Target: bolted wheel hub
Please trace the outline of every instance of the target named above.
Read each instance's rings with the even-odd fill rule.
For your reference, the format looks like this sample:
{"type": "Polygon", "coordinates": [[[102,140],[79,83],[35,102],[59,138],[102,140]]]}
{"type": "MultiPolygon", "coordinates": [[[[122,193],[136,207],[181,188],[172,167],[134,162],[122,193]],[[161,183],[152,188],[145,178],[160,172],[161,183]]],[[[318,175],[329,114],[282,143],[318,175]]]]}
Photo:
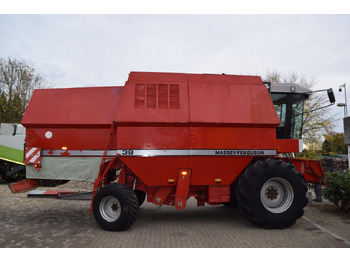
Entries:
{"type": "Polygon", "coordinates": [[[111,207],[113,211],[117,211],[118,209],[118,204],[117,203],[113,203],[112,207],[111,207]]]}
{"type": "Polygon", "coordinates": [[[277,199],[278,193],[276,188],[270,187],[266,190],[266,197],[271,200],[277,199]]]}
{"type": "Polygon", "coordinates": [[[102,200],[99,207],[100,213],[104,220],[108,221],[109,222],[113,222],[117,220],[120,217],[121,213],[121,207],[120,203],[117,198],[116,198],[113,196],[107,196],[102,199],[102,200]]]}
{"type": "Polygon", "coordinates": [[[279,177],[275,177],[270,179],[264,183],[261,189],[260,194],[260,199],[263,206],[269,211],[273,213],[282,213],[289,209],[292,204],[294,197],[294,192],[292,187],[287,180],[279,177]]]}

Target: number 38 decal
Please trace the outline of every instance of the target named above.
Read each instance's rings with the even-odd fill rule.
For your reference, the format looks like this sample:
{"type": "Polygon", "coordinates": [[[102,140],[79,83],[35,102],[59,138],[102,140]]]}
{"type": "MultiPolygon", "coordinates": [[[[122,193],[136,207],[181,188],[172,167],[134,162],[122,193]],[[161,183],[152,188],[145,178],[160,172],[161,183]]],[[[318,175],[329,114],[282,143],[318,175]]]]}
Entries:
{"type": "Polygon", "coordinates": [[[122,155],[133,155],[134,151],[133,153],[133,150],[122,150],[122,155]]]}

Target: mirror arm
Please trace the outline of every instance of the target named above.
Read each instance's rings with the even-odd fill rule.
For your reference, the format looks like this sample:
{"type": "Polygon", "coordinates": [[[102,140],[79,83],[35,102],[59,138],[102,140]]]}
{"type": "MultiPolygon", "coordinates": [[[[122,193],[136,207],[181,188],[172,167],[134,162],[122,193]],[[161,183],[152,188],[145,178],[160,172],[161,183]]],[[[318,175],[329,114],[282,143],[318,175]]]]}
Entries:
{"type": "Polygon", "coordinates": [[[306,113],[310,113],[321,109],[329,107],[335,104],[335,102],[330,104],[329,105],[318,108],[308,111],[292,116],[294,117],[305,114],[306,113]]]}

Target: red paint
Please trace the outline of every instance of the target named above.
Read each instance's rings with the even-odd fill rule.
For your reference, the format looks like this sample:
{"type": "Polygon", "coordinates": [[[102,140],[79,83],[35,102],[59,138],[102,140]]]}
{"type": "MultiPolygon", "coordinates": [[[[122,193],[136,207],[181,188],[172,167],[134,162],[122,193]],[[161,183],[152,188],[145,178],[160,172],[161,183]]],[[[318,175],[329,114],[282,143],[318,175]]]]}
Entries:
{"type": "Polygon", "coordinates": [[[39,186],[38,182],[34,179],[27,179],[14,183],[12,183],[8,185],[12,193],[19,193],[26,192],[33,189],[37,188],[39,186]]]}
{"type": "Polygon", "coordinates": [[[191,170],[189,169],[180,169],[178,173],[178,177],[176,190],[175,197],[175,207],[180,210],[184,209],[186,207],[186,203],[188,196],[190,183],[191,177],[191,170]]]}
{"type": "Polygon", "coordinates": [[[302,174],[307,182],[315,183],[319,183],[323,185],[325,185],[326,184],[325,179],[324,172],[321,164],[320,161],[314,160],[304,159],[300,159],[294,158],[286,159],[280,158],[287,162],[289,161],[296,167],[300,174],[302,174]]]}
{"type": "Polygon", "coordinates": [[[278,153],[289,153],[293,152],[298,153],[299,151],[299,140],[295,139],[277,139],[277,147],[278,153]]]}
{"type": "Polygon", "coordinates": [[[61,152],[60,155],[67,157],[71,154],[66,150],[66,152],[65,150],[62,154],[61,152]]]}
{"type": "Polygon", "coordinates": [[[119,101],[123,87],[93,87],[89,88],[75,88],[53,89],[41,89],[35,90],[21,123],[28,128],[53,127],[60,127],[67,128],[87,126],[90,128],[95,128],[101,126],[109,126],[114,115],[116,106],[119,101]]]}
{"type": "Polygon", "coordinates": [[[221,203],[230,201],[230,186],[228,185],[226,186],[209,186],[208,195],[208,202],[211,204],[221,203]]]}
{"type": "Polygon", "coordinates": [[[168,196],[173,189],[175,189],[175,187],[173,186],[162,186],[164,187],[159,187],[154,195],[152,193],[151,195],[152,199],[151,197],[153,203],[160,206],[160,205],[164,204],[165,201],[168,196]]]}

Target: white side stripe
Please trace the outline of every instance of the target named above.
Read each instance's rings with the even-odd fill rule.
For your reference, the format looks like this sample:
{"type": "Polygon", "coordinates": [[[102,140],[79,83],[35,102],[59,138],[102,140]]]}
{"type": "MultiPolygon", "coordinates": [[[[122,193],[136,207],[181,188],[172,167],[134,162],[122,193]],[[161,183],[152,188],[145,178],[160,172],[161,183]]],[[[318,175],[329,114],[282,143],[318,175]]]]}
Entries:
{"type": "MultiPolygon", "coordinates": [[[[111,157],[116,156],[127,156],[144,157],[167,156],[276,156],[276,150],[269,149],[265,150],[235,149],[191,149],[189,150],[175,149],[119,149],[117,150],[109,150],[107,156],[111,157]]],[[[42,150],[42,156],[74,156],[99,157],[103,156],[104,150],[68,150],[68,152],[61,150],[42,150]]]]}

